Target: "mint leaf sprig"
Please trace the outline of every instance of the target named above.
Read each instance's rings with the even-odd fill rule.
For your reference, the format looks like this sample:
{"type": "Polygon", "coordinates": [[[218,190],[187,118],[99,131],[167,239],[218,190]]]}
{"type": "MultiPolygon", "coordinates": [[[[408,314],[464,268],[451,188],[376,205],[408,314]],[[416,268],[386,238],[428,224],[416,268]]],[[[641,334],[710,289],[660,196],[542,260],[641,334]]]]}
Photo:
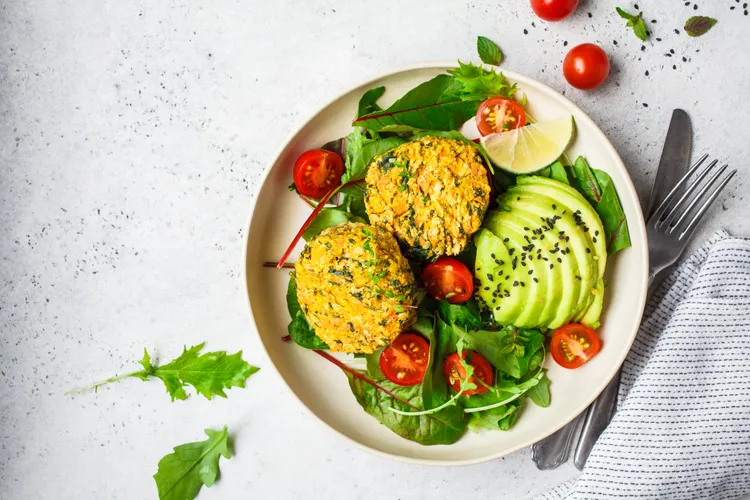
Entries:
{"type": "Polygon", "coordinates": [[[66,392],[66,395],[79,393],[91,390],[97,391],[100,386],[131,377],[147,381],[150,377],[161,378],[173,402],[176,399],[183,400],[188,399],[184,388],[189,385],[193,386],[197,392],[209,400],[214,396],[227,397],[224,390],[234,387],[244,387],[245,380],[260,369],[249,364],[241,358],[242,351],[230,355],[223,351],[200,353],[206,343],[202,343],[189,349],[185,347],[181,355],[169,363],[161,366],[154,366],[148,351],[144,348],[144,356],[139,362],[144,369],[117,376],[77,389],[66,392]]]}
{"type": "Polygon", "coordinates": [[[496,66],[500,65],[504,58],[503,54],[499,47],[491,40],[483,36],[478,36],[477,41],[477,49],[479,56],[483,63],[496,66]]]}
{"type": "Polygon", "coordinates": [[[627,20],[626,27],[632,27],[634,34],[641,40],[646,42],[648,35],[643,18],[643,13],[639,11],[638,15],[629,14],[623,10],[619,7],[616,7],[616,11],[622,18],[627,20]]]}

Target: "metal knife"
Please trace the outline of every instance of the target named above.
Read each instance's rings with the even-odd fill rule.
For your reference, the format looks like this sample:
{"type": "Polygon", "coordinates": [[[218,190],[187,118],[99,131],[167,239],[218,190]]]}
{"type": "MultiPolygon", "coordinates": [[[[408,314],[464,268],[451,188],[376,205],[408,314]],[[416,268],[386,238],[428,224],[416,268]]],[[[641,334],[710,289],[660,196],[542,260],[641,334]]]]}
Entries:
{"type": "MultiPolygon", "coordinates": [[[[575,464],[578,469],[582,469],[594,444],[611,419],[614,409],[619,388],[620,371],[589,408],[561,429],[532,446],[532,459],[540,470],[554,469],[567,461],[581,420],[585,418],[575,455],[575,464]]],[[[647,209],[645,213],[647,218],[685,173],[689,165],[692,143],[692,127],[689,117],[685,111],[676,108],[673,112],[647,209]]]]}
{"type": "MultiPolygon", "coordinates": [[[[653,212],[688,170],[691,156],[693,131],[689,117],[686,112],[677,108],[673,113],[646,212],[646,219],[650,218],[653,212]]],[[[620,370],[617,374],[588,409],[574,457],[574,463],[577,469],[582,470],[594,445],[611,420],[615,411],[620,382],[620,370]]]]}

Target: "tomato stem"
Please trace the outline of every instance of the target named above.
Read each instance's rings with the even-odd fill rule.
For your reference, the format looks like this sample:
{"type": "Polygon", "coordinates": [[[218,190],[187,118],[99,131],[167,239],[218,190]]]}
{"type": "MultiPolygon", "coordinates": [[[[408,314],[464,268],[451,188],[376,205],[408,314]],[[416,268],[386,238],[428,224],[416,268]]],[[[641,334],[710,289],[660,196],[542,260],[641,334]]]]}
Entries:
{"type": "Polygon", "coordinates": [[[339,186],[331,190],[320,200],[318,204],[303,224],[276,266],[279,269],[283,268],[284,264],[307,228],[328,202],[332,196],[344,188],[364,181],[364,179],[358,179],[339,186]]]}

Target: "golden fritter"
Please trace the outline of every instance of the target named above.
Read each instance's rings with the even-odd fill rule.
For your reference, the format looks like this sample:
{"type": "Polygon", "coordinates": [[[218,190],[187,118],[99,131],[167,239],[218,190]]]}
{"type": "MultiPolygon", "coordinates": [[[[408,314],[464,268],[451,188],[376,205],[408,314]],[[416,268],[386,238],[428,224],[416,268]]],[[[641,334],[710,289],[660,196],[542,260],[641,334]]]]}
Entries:
{"type": "Polygon", "coordinates": [[[332,352],[372,353],[380,347],[387,345],[416,320],[416,292],[414,276],[394,237],[383,229],[359,223],[344,223],[326,229],[306,244],[295,266],[298,299],[303,312],[318,336],[327,343],[332,352]]]}
{"type": "Polygon", "coordinates": [[[473,233],[479,229],[490,201],[490,187],[486,168],[476,148],[459,140],[434,137],[426,137],[403,144],[376,158],[370,164],[366,178],[367,185],[366,208],[371,223],[388,231],[407,247],[409,256],[433,260],[442,255],[456,255],[464,249],[473,233]]]}

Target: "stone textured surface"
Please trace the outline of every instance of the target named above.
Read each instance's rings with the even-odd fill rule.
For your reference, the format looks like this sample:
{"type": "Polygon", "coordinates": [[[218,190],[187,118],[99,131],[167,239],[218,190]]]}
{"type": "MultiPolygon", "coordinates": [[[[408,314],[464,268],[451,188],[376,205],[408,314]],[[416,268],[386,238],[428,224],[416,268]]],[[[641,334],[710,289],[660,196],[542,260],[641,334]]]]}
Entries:
{"type": "Polygon", "coordinates": [[[530,75],[565,93],[600,125],[624,158],[643,200],[647,195],[672,108],[683,107],[694,117],[696,151],[708,150],[743,171],[717,209],[711,211],[698,241],[720,226],[747,236],[744,198],[750,196],[746,167],[750,149],[747,139],[750,20],[740,0],[682,1],[641,2],[653,37],[643,45],[614,13],[614,2],[583,1],[571,20],[550,26],[535,18],[525,2],[471,2],[432,0],[366,2],[321,0],[189,2],[5,0],[0,3],[0,445],[0,496],[4,499],[91,498],[156,498],[152,475],[159,459],[177,444],[203,438],[202,429],[227,424],[235,435],[236,458],[222,464],[222,479],[200,498],[368,498],[419,499],[474,495],[480,498],[524,498],[576,474],[571,465],[544,474],[533,467],[527,450],[488,464],[451,470],[403,465],[368,455],[327,433],[288,393],[262,353],[249,323],[242,281],[242,238],[252,197],[263,169],[291,129],[340,91],[376,72],[418,61],[474,58],[477,34],[498,40],[506,54],[505,67],[530,75]],[[65,390],[134,368],[144,346],[169,359],[186,344],[204,341],[213,349],[244,350],[246,358],[264,368],[244,389],[232,389],[227,400],[171,402],[158,382],[128,380],[93,393],[66,398],[65,390]],[[567,48],[585,41],[599,43],[610,53],[614,69],[605,87],[589,94],[570,89],[559,70],[567,48]],[[694,13],[719,18],[716,28],[701,39],[674,32],[694,13]]]}

